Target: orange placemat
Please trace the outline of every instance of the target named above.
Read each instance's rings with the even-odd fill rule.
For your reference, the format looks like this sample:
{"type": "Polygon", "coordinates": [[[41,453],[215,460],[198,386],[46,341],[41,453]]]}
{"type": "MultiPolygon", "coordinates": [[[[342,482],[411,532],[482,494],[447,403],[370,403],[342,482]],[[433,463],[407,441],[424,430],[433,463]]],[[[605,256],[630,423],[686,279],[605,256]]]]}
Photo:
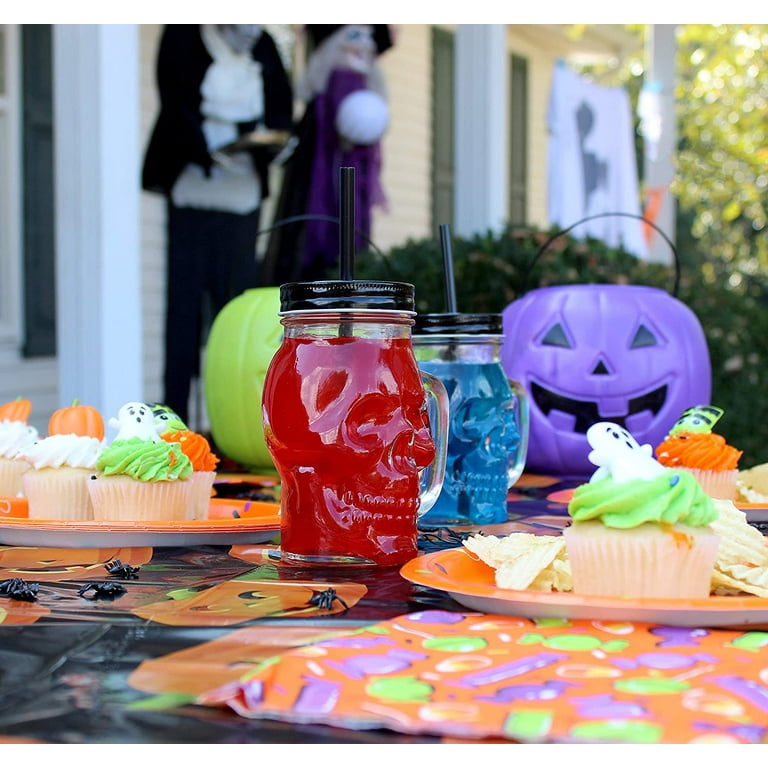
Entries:
{"type": "Polygon", "coordinates": [[[609,743],[759,743],[768,737],[768,632],[699,629],[616,622],[539,620],[479,614],[426,611],[399,617],[267,659],[233,682],[199,695],[198,704],[229,707],[244,717],[326,724],[356,729],[388,728],[396,731],[478,739],[501,738],[522,742],[609,743]]]}

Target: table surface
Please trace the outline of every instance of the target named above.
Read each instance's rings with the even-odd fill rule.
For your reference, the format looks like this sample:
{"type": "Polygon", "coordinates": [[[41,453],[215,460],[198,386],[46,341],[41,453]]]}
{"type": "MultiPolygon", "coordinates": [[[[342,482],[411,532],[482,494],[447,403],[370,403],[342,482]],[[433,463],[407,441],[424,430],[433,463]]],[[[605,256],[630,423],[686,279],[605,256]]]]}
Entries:
{"type": "MultiPolygon", "coordinates": [[[[444,734],[414,734],[383,728],[359,729],[241,717],[228,707],[199,706],[193,697],[242,677],[243,657],[251,664],[339,632],[346,632],[417,612],[467,613],[444,592],[413,584],[400,576],[398,568],[312,569],[280,566],[275,544],[250,545],[68,549],[0,546],[0,581],[19,578],[40,585],[34,601],[0,597],[0,743],[96,744],[101,743],[426,743],[460,741],[444,734]],[[131,579],[120,580],[107,574],[104,565],[118,559],[139,569],[131,579]],[[113,580],[121,594],[102,598],[91,589],[80,595],[82,586],[113,580]],[[316,597],[331,587],[340,599],[323,606],[316,597]]],[[[550,532],[568,518],[562,496],[575,482],[525,474],[509,495],[509,523],[475,529],[500,534],[513,531],[550,532]]],[[[422,552],[458,546],[466,531],[423,531],[420,540],[422,552]]]]}

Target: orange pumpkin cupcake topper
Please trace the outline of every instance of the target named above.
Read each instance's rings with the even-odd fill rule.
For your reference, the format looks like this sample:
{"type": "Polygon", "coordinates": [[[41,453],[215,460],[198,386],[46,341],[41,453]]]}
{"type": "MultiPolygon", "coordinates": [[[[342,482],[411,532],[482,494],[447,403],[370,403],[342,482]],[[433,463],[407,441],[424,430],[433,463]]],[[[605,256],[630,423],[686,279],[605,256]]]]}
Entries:
{"type": "Polygon", "coordinates": [[[62,408],[54,412],[49,421],[48,429],[49,435],[60,434],[74,434],[80,436],[85,436],[103,440],[105,433],[105,426],[103,418],[98,410],[91,406],[80,404],[78,399],[74,399],[70,406],[62,408]]]}
{"type": "Polygon", "coordinates": [[[17,421],[26,422],[31,414],[32,405],[30,400],[18,397],[14,400],[8,402],[0,406],[0,421],[17,421]]]}

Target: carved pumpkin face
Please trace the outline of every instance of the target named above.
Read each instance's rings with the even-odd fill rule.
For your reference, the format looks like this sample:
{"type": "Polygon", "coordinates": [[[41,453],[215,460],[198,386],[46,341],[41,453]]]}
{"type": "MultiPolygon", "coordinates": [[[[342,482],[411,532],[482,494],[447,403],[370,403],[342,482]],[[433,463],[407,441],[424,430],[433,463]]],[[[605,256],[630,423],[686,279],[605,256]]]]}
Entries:
{"type": "Polygon", "coordinates": [[[589,449],[585,431],[596,421],[611,421],[628,429],[640,443],[659,444],[684,410],[695,403],[708,403],[711,393],[711,367],[705,335],[695,314],[685,305],[662,290],[646,286],[610,285],[562,285],[534,290],[509,305],[503,312],[504,338],[500,357],[508,376],[524,384],[530,396],[530,429],[526,470],[577,475],[590,475],[594,469],[587,458],[589,449]]]}

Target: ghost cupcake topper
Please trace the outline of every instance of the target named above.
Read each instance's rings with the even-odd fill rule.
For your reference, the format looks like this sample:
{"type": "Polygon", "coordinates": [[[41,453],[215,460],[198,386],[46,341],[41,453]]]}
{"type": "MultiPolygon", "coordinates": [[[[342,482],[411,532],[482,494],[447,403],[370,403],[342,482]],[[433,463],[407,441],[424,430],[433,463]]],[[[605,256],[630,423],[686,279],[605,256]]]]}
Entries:
{"type": "Polygon", "coordinates": [[[598,467],[590,479],[591,483],[610,475],[617,484],[636,479],[650,480],[662,474],[665,470],[663,466],[653,458],[653,451],[650,444],[639,445],[632,435],[625,429],[612,422],[598,422],[588,428],[586,435],[592,449],[588,455],[589,461],[598,467]]]}
{"type": "Polygon", "coordinates": [[[151,407],[142,402],[128,402],[119,409],[117,418],[111,417],[108,424],[119,431],[114,440],[126,440],[134,438],[155,442],[162,442],[157,430],[151,407]]]}

